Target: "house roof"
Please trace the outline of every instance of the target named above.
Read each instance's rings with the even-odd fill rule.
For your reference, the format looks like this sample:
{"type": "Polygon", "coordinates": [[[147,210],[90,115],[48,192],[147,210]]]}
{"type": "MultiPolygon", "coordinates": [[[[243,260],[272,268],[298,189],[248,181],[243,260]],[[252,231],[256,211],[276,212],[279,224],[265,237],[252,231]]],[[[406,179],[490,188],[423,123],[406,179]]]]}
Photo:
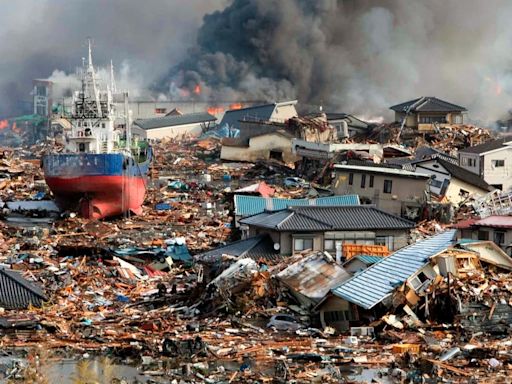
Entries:
{"type": "Polygon", "coordinates": [[[0,306],[7,309],[22,309],[26,308],[30,305],[37,306],[41,306],[42,302],[48,300],[40,287],[21,276],[20,272],[4,268],[0,268],[0,306]]]}
{"type": "Polygon", "coordinates": [[[493,140],[475,146],[469,147],[459,150],[459,153],[468,153],[479,154],[481,155],[488,152],[505,147],[505,143],[511,141],[510,138],[503,138],[499,139],[493,140]]]}
{"type": "Polygon", "coordinates": [[[328,292],[333,288],[352,276],[347,271],[336,263],[332,256],[325,255],[323,252],[316,252],[304,258],[303,258],[287,267],[287,268],[277,274],[277,278],[292,290],[297,292],[316,302],[321,301],[328,292]]]}
{"type": "Polygon", "coordinates": [[[173,126],[177,126],[197,123],[206,122],[212,122],[217,120],[215,116],[205,112],[199,112],[197,113],[192,113],[180,115],[173,115],[154,118],[144,119],[138,119],[134,121],[134,124],[145,130],[155,129],[173,126]]]}
{"type": "Polygon", "coordinates": [[[445,160],[439,158],[435,160],[448,171],[451,175],[453,177],[482,189],[490,191],[495,189],[492,187],[479,176],[461,167],[445,160]]]}
{"type": "Polygon", "coordinates": [[[341,298],[357,305],[365,309],[371,309],[391,294],[395,288],[401,285],[416,272],[429,262],[430,257],[435,255],[452,245],[456,230],[449,230],[444,232],[403,248],[384,258],[340,285],[332,290],[332,293],[341,298]]]}
{"type": "Polygon", "coordinates": [[[343,266],[347,265],[356,260],[358,260],[362,262],[367,265],[371,265],[382,260],[383,256],[365,255],[357,255],[347,260],[343,265],[343,266]]]}
{"type": "Polygon", "coordinates": [[[235,211],[235,215],[240,216],[249,216],[264,212],[265,211],[277,211],[285,209],[291,206],[329,206],[352,205],[359,205],[360,203],[358,195],[341,195],[325,197],[321,197],[314,199],[296,199],[274,198],[267,198],[256,196],[234,195],[235,211]]]}
{"type": "Polygon", "coordinates": [[[301,206],[289,207],[285,210],[274,212],[265,212],[242,219],[240,223],[253,226],[272,229],[278,231],[316,231],[343,230],[347,231],[356,230],[387,229],[407,229],[412,228],[416,225],[410,221],[383,211],[369,205],[360,205],[356,206],[301,206]]]}
{"type": "Polygon", "coordinates": [[[489,216],[485,218],[478,220],[471,225],[475,226],[482,226],[500,228],[512,228],[512,216],[506,216],[492,215],[494,216],[489,216]]]}
{"type": "Polygon", "coordinates": [[[194,260],[209,263],[213,263],[220,260],[223,255],[228,255],[240,258],[250,258],[254,260],[257,260],[261,258],[269,260],[277,260],[279,257],[279,251],[274,250],[274,243],[270,236],[266,234],[262,234],[260,235],[237,241],[221,246],[211,250],[194,256],[194,260]]]}
{"type": "Polygon", "coordinates": [[[410,161],[413,162],[422,161],[428,159],[440,158],[450,162],[456,164],[458,163],[458,159],[447,154],[438,149],[428,146],[421,146],[416,149],[415,156],[414,160],[410,161]]]}
{"type": "Polygon", "coordinates": [[[454,111],[460,112],[467,111],[467,108],[433,97],[422,97],[392,106],[389,108],[397,112],[456,112],[454,111]]]}
{"type": "Polygon", "coordinates": [[[375,173],[380,174],[393,175],[401,177],[414,178],[423,178],[427,179],[431,177],[426,174],[388,167],[369,165],[362,166],[358,165],[353,165],[335,164],[334,167],[335,169],[358,172],[363,173],[375,173]]]}
{"type": "Polygon", "coordinates": [[[294,105],[297,103],[297,99],[292,101],[280,102],[261,105],[244,108],[240,109],[230,110],[226,111],[220,124],[222,126],[228,125],[235,128],[240,129],[240,121],[248,120],[257,121],[269,121],[277,106],[278,107],[290,105],[294,105]]]}
{"type": "Polygon", "coordinates": [[[262,197],[266,198],[271,196],[275,193],[275,189],[271,187],[263,181],[255,183],[254,183],[245,187],[239,188],[234,191],[236,193],[259,193],[262,197]]]}

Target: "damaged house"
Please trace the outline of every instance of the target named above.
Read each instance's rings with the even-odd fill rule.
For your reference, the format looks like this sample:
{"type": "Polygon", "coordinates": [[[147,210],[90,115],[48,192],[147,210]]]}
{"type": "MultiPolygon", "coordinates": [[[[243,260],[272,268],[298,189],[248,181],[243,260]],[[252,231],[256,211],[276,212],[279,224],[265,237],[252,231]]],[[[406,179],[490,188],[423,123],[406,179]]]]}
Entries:
{"type": "Polygon", "coordinates": [[[405,127],[414,129],[420,131],[434,131],[436,127],[442,127],[457,124],[463,124],[464,120],[463,115],[467,112],[467,108],[433,97],[421,97],[416,99],[401,103],[390,107],[395,113],[395,121],[403,123],[405,127]]]}
{"type": "Polygon", "coordinates": [[[335,194],[358,194],[362,203],[374,204],[378,208],[390,213],[415,219],[419,214],[422,206],[426,200],[426,194],[430,177],[427,173],[416,172],[368,163],[364,165],[336,164],[333,169],[333,183],[332,188],[335,194]]]}
{"type": "Polygon", "coordinates": [[[301,206],[289,207],[281,211],[265,212],[242,219],[240,223],[246,226],[245,236],[250,237],[262,234],[269,234],[282,255],[290,255],[310,249],[314,251],[327,251],[333,254],[340,253],[344,244],[377,245],[383,245],[392,251],[407,246],[409,239],[409,230],[415,227],[414,223],[383,211],[369,205],[360,206],[301,206]]]}
{"type": "Polygon", "coordinates": [[[419,295],[423,293],[436,278],[437,274],[430,262],[430,258],[452,246],[456,230],[449,230],[398,250],[389,256],[382,259],[333,289],[329,295],[316,307],[320,313],[320,318],[323,326],[332,326],[340,330],[347,330],[352,322],[356,324],[365,319],[368,321],[375,318],[373,313],[378,306],[385,308],[393,307],[404,302],[417,303],[419,295]],[[396,290],[405,285],[410,289],[406,296],[395,297],[396,290]]]}
{"type": "Polygon", "coordinates": [[[476,199],[485,195],[495,189],[487,183],[481,178],[467,170],[457,165],[438,157],[438,158],[422,160],[413,163],[416,171],[422,173],[431,175],[431,178],[428,187],[431,194],[441,199],[445,199],[451,203],[457,205],[461,203],[466,202],[470,199],[476,199]]]}
{"type": "Polygon", "coordinates": [[[512,192],[512,140],[505,138],[489,141],[482,144],[462,149],[458,152],[460,166],[483,179],[495,188],[507,192],[512,192]]]}
{"type": "Polygon", "coordinates": [[[215,124],[217,118],[211,114],[199,112],[200,113],[178,114],[167,115],[162,117],[135,120],[133,124],[132,131],[133,136],[142,139],[147,139],[152,140],[159,139],[182,138],[186,136],[194,137],[198,137],[205,131],[212,128],[215,124]]]}

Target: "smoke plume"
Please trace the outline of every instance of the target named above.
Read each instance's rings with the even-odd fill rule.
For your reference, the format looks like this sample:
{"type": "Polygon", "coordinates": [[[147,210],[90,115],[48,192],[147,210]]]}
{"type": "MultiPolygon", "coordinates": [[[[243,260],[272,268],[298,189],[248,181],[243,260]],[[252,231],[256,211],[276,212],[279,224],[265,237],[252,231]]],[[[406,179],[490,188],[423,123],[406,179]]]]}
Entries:
{"type": "Polygon", "coordinates": [[[171,70],[169,77],[172,84],[192,90],[199,83],[205,97],[259,99],[271,101],[295,98],[312,110],[322,104],[325,110],[352,113],[368,118],[383,116],[390,120],[389,106],[421,96],[435,96],[468,107],[471,120],[488,123],[504,116],[511,106],[512,80],[510,46],[512,30],[509,26],[512,14],[512,3],[508,0],[434,0],[426,1],[390,0],[234,0],[229,6],[206,16],[198,34],[197,43],[183,62],[171,70]]]}
{"type": "Polygon", "coordinates": [[[48,77],[62,81],[59,92],[65,94],[66,84],[72,85],[74,69],[86,52],[85,37],[93,37],[96,63],[105,67],[111,58],[122,73],[119,79],[133,94],[143,97],[200,98],[208,100],[258,100],[273,101],[297,98],[305,111],[316,110],[321,104],[325,110],[352,113],[364,118],[393,118],[388,106],[421,96],[435,96],[467,107],[471,120],[487,123],[506,116],[511,106],[512,78],[510,49],[512,33],[509,22],[512,18],[512,2],[508,0],[252,0],[179,1],[149,0],[143,3],[136,0],[77,0],[73,1],[17,0],[3,3],[0,18],[0,116],[14,115],[19,111],[18,100],[30,100],[31,79],[48,77]]]}

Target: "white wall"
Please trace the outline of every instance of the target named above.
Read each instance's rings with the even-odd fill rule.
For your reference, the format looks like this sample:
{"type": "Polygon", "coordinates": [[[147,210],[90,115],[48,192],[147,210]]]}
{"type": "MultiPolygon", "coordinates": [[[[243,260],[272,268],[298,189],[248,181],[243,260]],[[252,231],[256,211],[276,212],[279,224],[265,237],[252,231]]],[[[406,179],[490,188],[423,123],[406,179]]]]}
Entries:
{"type": "Polygon", "coordinates": [[[153,129],[146,130],[146,135],[147,139],[153,139],[176,138],[183,138],[184,136],[188,136],[197,137],[201,135],[202,131],[202,123],[196,123],[190,124],[177,126],[157,128],[153,129]]]}

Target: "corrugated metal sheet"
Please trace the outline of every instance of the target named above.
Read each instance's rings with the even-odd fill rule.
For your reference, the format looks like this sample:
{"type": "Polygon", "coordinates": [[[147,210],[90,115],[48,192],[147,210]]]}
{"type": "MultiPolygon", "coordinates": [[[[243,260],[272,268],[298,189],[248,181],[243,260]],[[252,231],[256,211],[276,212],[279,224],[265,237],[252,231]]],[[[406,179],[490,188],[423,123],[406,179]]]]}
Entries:
{"type": "Polygon", "coordinates": [[[380,245],[358,244],[343,244],[342,247],[343,256],[347,259],[350,259],[355,256],[364,254],[368,255],[381,256],[389,256],[390,252],[385,245],[380,245]]]}
{"type": "Polygon", "coordinates": [[[358,195],[345,195],[322,197],[315,199],[294,199],[272,198],[267,198],[256,196],[234,195],[235,207],[235,214],[238,216],[249,216],[264,212],[265,210],[272,211],[282,210],[292,206],[336,206],[359,205],[360,203],[358,195]]]}
{"type": "Polygon", "coordinates": [[[358,255],[353,258],[358,259],[368,265],[374,264],[382,260],[382,256],[364,255],[358,255]]]}
{"type": "Polygon", "coordinates": [[[277,278],[283,282],[288,287],[312,300],[317,302],[324,298],[331,288],[350,278],[350,274],[332,260],[328,261],[323,253],[319,252],[302,259],[286,268],[286,269],[277,274],[277,278]]]}
{"type": "Polygon", "coordinates": [[[0,268],[0,306],[7,309],[22,309],[26,308],[30,305],[37,306],[41,306],[42,302],[46,300],[44,293],[38,286],[22,277],[21,274],[15,271],[3,268],[0,268]]]}
{"type": "Polygon", "coordinates": [[[425,265],[428,261],[430,257],[438,253],[452,245],[456,230],[449,230],[413,244],[399,250],[368,268],[332,290],[334,294],[365,309],[370,309],[387,297],[396,287],[402,284],[411,276],[425,265]]]}

